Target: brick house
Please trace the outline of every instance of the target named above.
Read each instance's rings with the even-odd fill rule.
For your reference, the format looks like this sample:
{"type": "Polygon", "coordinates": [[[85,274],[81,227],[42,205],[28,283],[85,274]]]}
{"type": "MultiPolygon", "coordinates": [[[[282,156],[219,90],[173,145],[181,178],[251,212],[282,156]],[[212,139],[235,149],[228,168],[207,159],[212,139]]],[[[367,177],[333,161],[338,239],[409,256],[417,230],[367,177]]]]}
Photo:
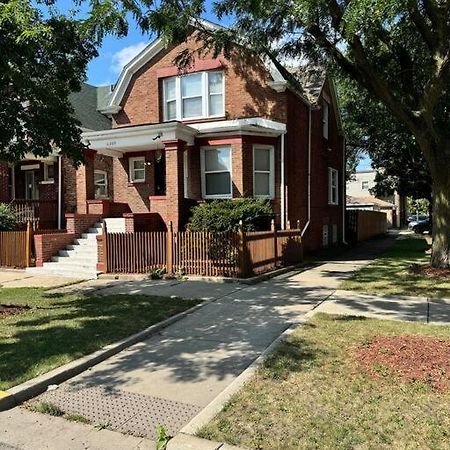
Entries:
{"type": "MultiPolygon", "coordinates": [[[[342,241],[345,198],[345,179],[344,140],[333,82],[318,70],[299,69],[291,71],[303,88],[301,92],[284,79],[275,67],[260,60],[243,61],[237,57],[214,56],[206,52],[181,74],[173,61],[181,50],[198,48],[198,43],[192,36],[185,44],[168,49],[160,38],[153,42],[125,66],[113,90],[84,86],[90,97],[97,97],[96,109],[88,108],[83,121],[94,121],[84,128],[83,138],[88,147],[85,164],[76,170],[62,157],[52,169],[55,193],[61,184],[60,216],[65,212],[99,215],[105,218],[126,216],[127,230],[161,230],[171,220],[175,230],[183,228],[188,220],[190,208],[197,203],[214,199],[245,197],[265,198],[272,202],[278,226],[282,227],[300,221],[306,249],[315,249],[342,241]],[[57,182],[61,172],[62,183],[57,182]]],[[[45,181],[46,161],[39,161],[39,168],[45,181]]],[[[77,105],[87,96],[76,96],[77,105]]],[[[41,181],[39,201],[45,188],[41,181]]],[[[0,180],[10,179],[2,173],[0,180]]]]}

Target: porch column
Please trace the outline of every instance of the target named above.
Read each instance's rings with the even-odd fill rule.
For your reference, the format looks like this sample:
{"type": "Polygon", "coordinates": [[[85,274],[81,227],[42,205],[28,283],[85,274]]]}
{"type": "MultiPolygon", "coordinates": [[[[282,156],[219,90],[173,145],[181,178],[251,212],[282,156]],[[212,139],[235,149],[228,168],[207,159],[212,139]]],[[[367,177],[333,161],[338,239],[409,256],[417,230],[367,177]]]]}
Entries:
{"type": "Polygon", "coordinates": [[[182,225],[183,217],[184,184],[183,175],[183,153],[186,142],[179,140],[173,141],[164,141],[166,162],[166,189],[167,221],[172,221],[174,231],[178,231],[182,225]]]}
{"type": "Polygon", "coordinates": [[[86,201],[89,200],[94,199],[94,160],[96,151],[92,150],[87,150],[85,153],[85,159],[84,164],[79,167],[76,172],[76,178],[77,212],[80,214],[87,214],[87,206],[86,201]]]}
{"type": "Polygon", "coordinates": [[[11,199],[9,197],[9,167],[7,163],[0,163],[0,202],[8,203],[11,199]]]}

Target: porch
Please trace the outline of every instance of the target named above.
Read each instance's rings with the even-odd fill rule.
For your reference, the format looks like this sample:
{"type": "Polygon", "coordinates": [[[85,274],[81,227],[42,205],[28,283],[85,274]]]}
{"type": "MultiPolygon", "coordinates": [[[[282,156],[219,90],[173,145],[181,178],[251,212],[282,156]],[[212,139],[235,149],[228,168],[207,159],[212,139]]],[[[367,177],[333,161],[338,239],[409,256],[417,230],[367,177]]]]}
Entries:
{"type": "Polygon", "coordinates": [[[4,188],[0,198],[1,202],[8,203],[15,213],[20,227],[30,221],[34,228],[47,229],[56,229],[62,226],[61,216],[62,212],[62,199],[60,185],[60,156],[55,154],[44,158],[38,159],[32,155],[27,155],[25,159],[15,164],[3,165],[0,169],[0,177],[4,188]]]}

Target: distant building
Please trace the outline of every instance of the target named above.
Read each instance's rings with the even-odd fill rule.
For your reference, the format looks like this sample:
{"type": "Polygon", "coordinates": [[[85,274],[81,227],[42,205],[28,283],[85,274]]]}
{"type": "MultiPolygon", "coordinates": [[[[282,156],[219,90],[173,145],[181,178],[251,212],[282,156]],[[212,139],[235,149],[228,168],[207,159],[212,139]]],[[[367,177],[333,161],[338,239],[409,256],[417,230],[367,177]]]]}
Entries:
{"type": "Polygon", "coordinates": [[[371,190],[376,186],[375,176],[377,172],[372,169],[370,170],[364,170],[356,172],[352,180],[347,182],[346,186],[347,202],[347,209],[366,209],[382,211],[386,213],[389,227],[402,227],[406,222],[406,199],[395,192],[393,195],[381,198],[374,197],[371,190]]]}

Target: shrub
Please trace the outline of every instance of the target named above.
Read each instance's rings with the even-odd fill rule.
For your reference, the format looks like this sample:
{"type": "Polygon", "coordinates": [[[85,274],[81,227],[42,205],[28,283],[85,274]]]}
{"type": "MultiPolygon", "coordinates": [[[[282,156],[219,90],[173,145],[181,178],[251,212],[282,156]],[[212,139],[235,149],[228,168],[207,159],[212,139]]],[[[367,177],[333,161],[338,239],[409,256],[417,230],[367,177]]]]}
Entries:
{"type": "Polygon", "coordinates": [[[0,231],[9,231],[14,229],[16,225],[16,217],[14,213],[10,207],[6,204],[2,203],[0,203],[0,231]]]}
{"type": "Polygon", "coordinates": [[[246,231],[262,230],[270,228],[270,220],[274,217],[273,211],[269,201],[257,199],[242,198],[233,200],[218,200],[202,204],[192,208],[192,215],[188,224],[188,228],[193,231],[214,231],[218,232],[229,231],[238,229],[241,220],[246,231]]]}

